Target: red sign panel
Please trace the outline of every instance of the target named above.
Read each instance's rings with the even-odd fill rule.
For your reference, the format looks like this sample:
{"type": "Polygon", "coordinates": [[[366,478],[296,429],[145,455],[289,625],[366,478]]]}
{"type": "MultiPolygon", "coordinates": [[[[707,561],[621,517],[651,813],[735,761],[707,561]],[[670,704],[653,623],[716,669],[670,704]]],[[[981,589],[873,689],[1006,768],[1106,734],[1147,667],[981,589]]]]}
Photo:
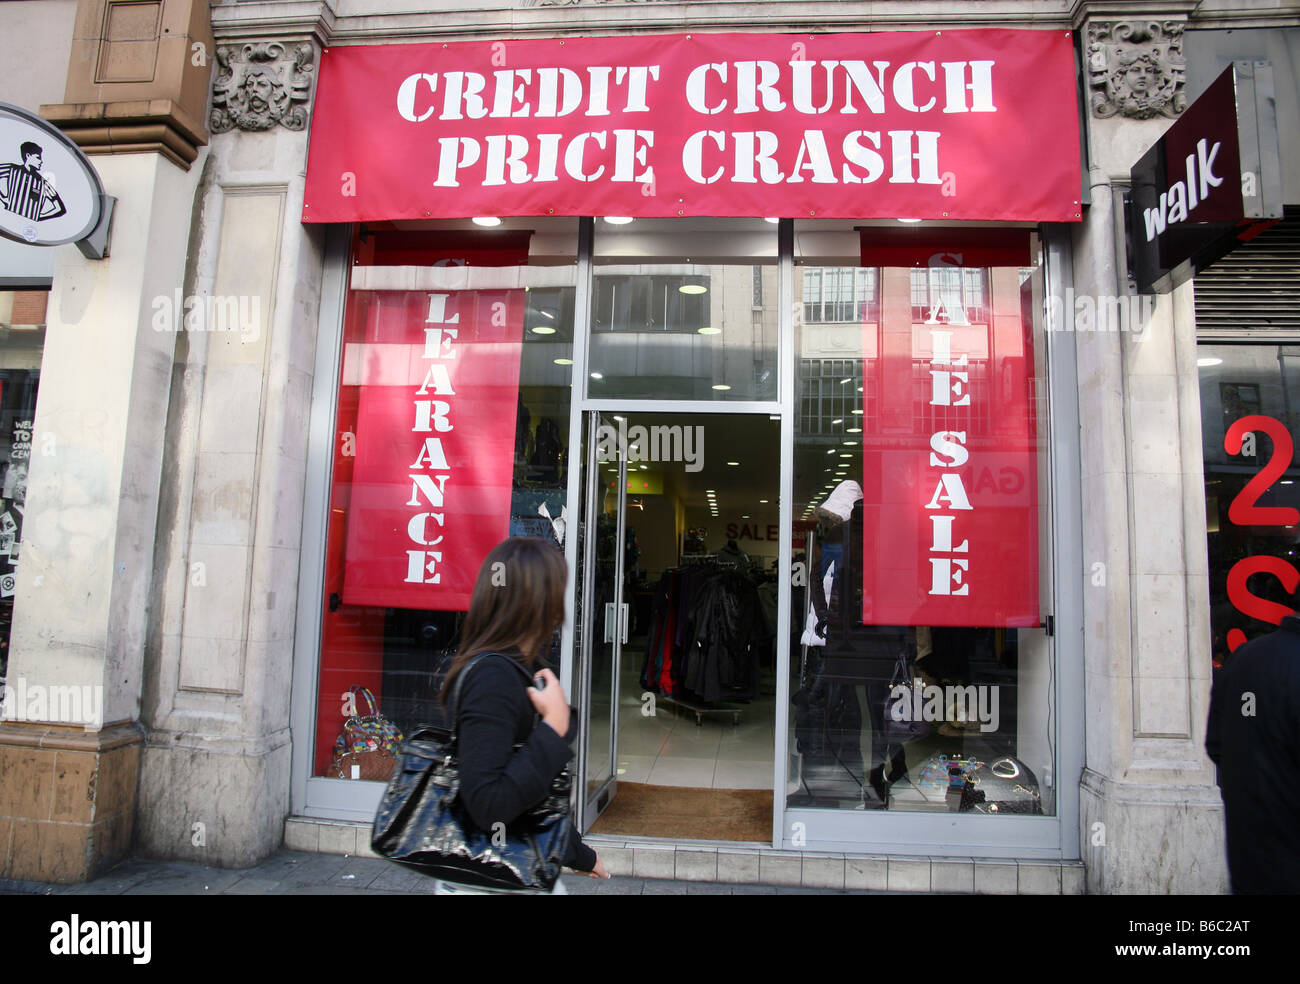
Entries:
{"type": "Polygon", "coordinates": [[[952,267],[946,264],[937,268],[883,271],[887,286],[902,276],[900,287],[911,291],[911,305],[885,303],[880,325],[869,325],[864,351],[875,355],[864,360],[864,565],[863,621],[868,624],[950,626],[1022,627],[1039,625],[1038,462],[1032,379],[1033,372],[1032,325],[1016,268],[952,267]]]}
{"type": "Polygon", "coordinates": [[[467,609],[475,578],[486,554],[508,535],[525,294],[523,290],[470,290],[445,292],[378,292],[368,297],[364,341],[345,361],[345,383],[360,386],[343,594],[345,604],[455,611],[467,609]]]}
{"type": "Polygon", "coordinates": [[[312,129],[303,221],[337,222],[503,215],[751,216],[1073,221],[1080,217],[1080,158],[1073,43],[1068,31],[982,30],[812,35],[707,34],[335,47],[324,52],[312,129]]]}

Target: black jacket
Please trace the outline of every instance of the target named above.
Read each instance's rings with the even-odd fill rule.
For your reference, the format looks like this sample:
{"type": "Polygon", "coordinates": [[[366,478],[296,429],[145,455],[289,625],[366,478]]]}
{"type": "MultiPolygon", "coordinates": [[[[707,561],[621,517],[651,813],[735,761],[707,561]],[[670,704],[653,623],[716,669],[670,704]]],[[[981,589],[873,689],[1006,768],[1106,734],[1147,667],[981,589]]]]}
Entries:
{"type": "MultiPolygon", "coordinates": [[[[552,780],[562,771],[572,756],[570,745],[576,734],[576,715],[571,714],[568,734],[562,738],[548,725],[537,721],[523,674],[506,662],[509,657],[497,655],[482,659],[463,677],[459,701],[459,725],[458,738],[461,796],[472,821],[481,829],[490,829],[495,822],[509,823],[546,797],[552,780]]],[[[596,855],[575,833],[565,865],[578,870],[591,871],[596,865],[596,855]]]]}
{"type": "Polygon", "coordinates": [[[1207,754],[1219,767],[1219,781],[1225,809],[1228,864],[1232,891],[1241,894],[1294,894],[1300,885],[1300,617],[1286,616],[1278,630],[1240,646],[1216,674],[1212,688],[1206,743],[1207,754]]]}

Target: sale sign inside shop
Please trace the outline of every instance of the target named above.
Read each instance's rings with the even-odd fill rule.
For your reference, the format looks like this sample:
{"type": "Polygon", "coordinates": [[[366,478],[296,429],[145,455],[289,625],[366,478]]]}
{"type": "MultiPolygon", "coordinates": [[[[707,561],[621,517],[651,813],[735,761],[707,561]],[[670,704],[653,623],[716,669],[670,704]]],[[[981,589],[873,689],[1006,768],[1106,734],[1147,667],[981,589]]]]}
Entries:
{"type": "Polygon", "coordinates": [[[513,215],[734,216],[1069,221],[1080,219],[1080,158],[1073,40],[1069,30],[973,30],[806,35],[704,34],[335,47],[324,52],[313,118],[303,221],[333,222],[513,215]]]}
{"type": "Polygon", "coordinates": [[[977,248],[956,253],[934,252],[932,267],[882,269],[883,297],[879,322],[864,325],[864,469],[863,622],[881,625],[1024,627],[1039,625],[1039,530],[1037,422],[1032,401],[1034,364],[1031,308],[1018,266],[981,266],[977,248]],[[904,297],[902,303],[890,303],[890,293],[904,297]]]}
{"type": "Polygon", "coordinates": [[[355,347],[355,369],[345,368],[345,384],[359,385],[356,449],[348,524],[343,597],[345,604],[456,611],[467,609],[475,578],[488,551],[508,535],[525,291],[521,289],[361,292],[349,316],[365,320],[362,344],[355,347]]]}

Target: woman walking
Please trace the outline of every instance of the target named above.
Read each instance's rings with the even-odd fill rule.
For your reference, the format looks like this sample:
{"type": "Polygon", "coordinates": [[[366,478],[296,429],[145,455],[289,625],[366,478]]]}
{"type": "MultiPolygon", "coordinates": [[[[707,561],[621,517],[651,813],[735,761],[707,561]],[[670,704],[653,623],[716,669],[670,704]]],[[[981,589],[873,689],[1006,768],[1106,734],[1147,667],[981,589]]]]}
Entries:
{"type": "MultiPolygon", "coordinates": [[[[472,822],[481,830],[492,830],[497,822],[507,825],[546,797],[552,782],[568,765],[576,723],[559,680],[543,661],[555,630],[563,621],[567,566],[562,555],[552,544],[538,538],[514,537],[503,541],[487,555],[476,579],[457,654],[441,692],[444,704],[468,662],[480,653],[492,654],[476,662],[461,684],[457,714],[461,799],[472,822]],[[530,687],[512,661],[524,668],[542,688],[530,687]]],[[[585,845],[574,830],[564,865],[596,877],[609,878],[595,852],[585,845]]],[[[488,891],[440,881],[438,894],[478,894],[488,891]]],[[[552,894],[567,894],[558,878],[552,894]]]]}

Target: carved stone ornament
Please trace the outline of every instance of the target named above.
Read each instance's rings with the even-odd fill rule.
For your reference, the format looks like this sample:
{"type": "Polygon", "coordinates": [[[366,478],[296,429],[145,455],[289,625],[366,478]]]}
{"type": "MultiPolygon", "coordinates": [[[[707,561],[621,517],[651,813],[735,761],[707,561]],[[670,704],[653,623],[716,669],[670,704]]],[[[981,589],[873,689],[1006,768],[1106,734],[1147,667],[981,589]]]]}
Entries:
{"type": "Polygon", "coordinates": [[[213,84],[213,107],[210,118],[210,131],[221,134],[230,130],[261,131],[280,125],[291,130],[303,130],[308,122],[307,103],[310,97],[314,66],[313,46],[306,42],[295,45],[291,52],[280,42],[253,42],[240,45],[220,46],[216,49],[217,69],[213,84]]]}
{"type": "Polygon", "coordinates": [[[1175,21],[1092,23],[1088,26],[1088,65],[1092,113],[1102,118],[1118,115],[1136,119],[1149,119],[1161,116],[1176,118],[1186,108],[1185,83],[1185,64],[1182,51],[1183,23],[1175,21]]]}

